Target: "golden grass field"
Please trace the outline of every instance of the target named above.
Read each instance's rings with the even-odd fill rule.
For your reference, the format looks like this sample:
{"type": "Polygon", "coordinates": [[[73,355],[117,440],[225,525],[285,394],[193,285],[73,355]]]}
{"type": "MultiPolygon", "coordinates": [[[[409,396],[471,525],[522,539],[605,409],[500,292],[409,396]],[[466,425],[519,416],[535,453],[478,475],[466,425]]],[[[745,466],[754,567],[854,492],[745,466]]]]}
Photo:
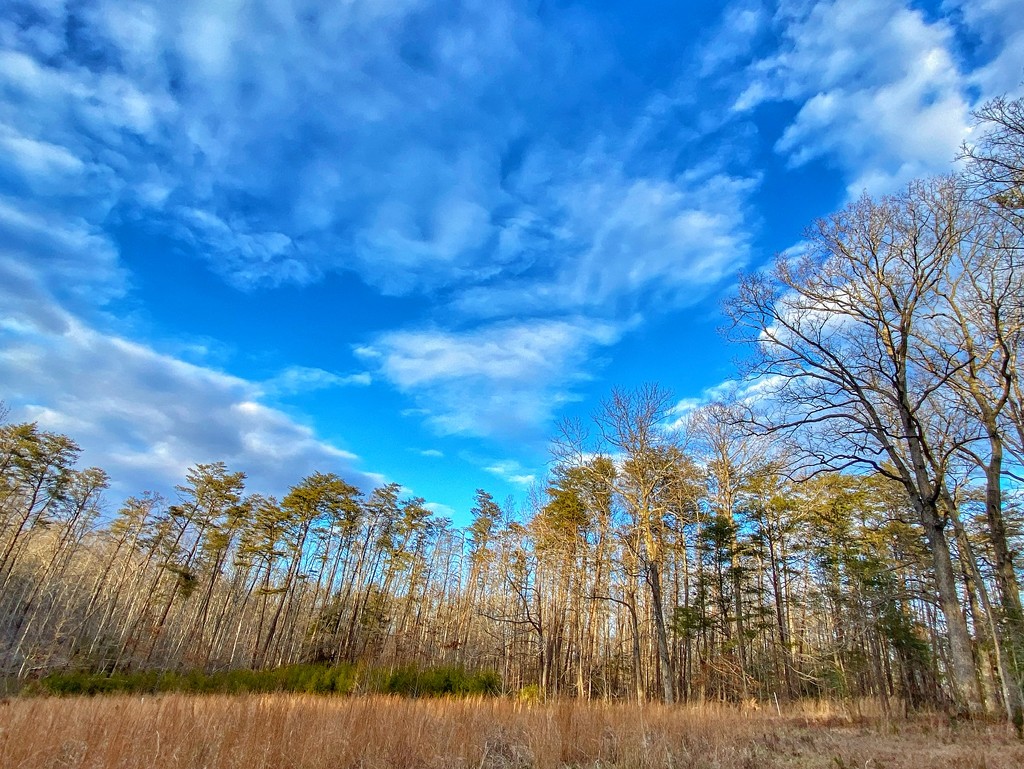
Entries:
{"type": "Polygon", "coordinates": [[[505,699],[463,700],[418,700],[371,696],[343,698],[277,694],[271,695],[219,696],[170,695],[81,698],[13,698],[0,706],[0,768],[9,769],[92,767],[219,769],[329,769],[349,767],[454,767],[504,769],[571,767],[626,767],[726,769],[781,767],[845,769],[919,769],[945,767],[960,769],[1017,769],[1024,766],[1024,743],[1008,735],[1002,724],[954,723],[938,715],[898,721],[852,716],[828,705],[803,705],[778,713],[723,707],[681,707],[589,704],[583,703],[523,704],[505,699]]]}

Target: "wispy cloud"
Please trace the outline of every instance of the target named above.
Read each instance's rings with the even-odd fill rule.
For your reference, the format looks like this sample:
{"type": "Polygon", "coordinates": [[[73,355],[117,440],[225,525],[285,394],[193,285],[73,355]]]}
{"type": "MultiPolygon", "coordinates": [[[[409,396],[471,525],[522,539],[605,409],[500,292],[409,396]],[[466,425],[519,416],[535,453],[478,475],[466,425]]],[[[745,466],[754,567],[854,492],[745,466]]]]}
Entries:
{"type": "Polygon", "coordinates": [[[761,0],[741,0],[725,7],[720,21],[705,41],[701,44],[699,54],[702,75],[722,77],[727,76],[752,53],[760,37],[767,31],[770,15],[761,0]]]}
{"type": "Polygon", "coordinates": [[[560,109],[565,94],[539,88],[523,69],[572,72],[556,60],[569,42],[547,33],[514,3],[501,1],[446,3],[400,2],[329,5],[311,1],[136,3],[94,0],[69,6],[24,2],[0,26],[7,134],[0,137],[15,163],[55,176],[104,176],[107,204],[163,220],[166,228],[208,258],[211,266],[240,287],[310,282],[330,271],[356,269],[366,281],[393,294],[434,287],[477,275],[489,262],[501,228],[493,213],[513,202],[501,187],[501,155],[523,130],[527,90],[532,109],[560,109]]]}
{"type": "Polygon", "coordinates": [[[269,395],[289,395],[331,388],[351,386],[365,387],[372,383],[372,376],[367,372],[361,372],[345,375],[341,375],[318,368],[299,366],[291,366],[270,379],[266,380],[260,384],[260,390],[269,395]]]}
{"type": "Polygon", "coordinates": [[[456,511],[452,507],[442,503],[432,502],[424,503],[424,507],[436,516],[449,519],[450,520],[456,517],[456,511]]]}
{"type": "Polygon", "coordinates": [[[1024,15],[1017,0],[948,0],[944,5],[956,10],[959,15],[955,19],[964,25],[968,33],[980,41],[972,55],[982,57],[979,65],[968,74],[968,82],[980,91],[983,99],[1006,93],[1020,93],[1024,87],[1024,66],[1021,61],[1021,52],[1024,48],[1024,15]]]}
{"type": "Polygon", "coordinates": [[[484,470],[506,481],[522,488],[528,488],[534,484],[536,480],[535,473],[525,468],[517,461],[512,459],[496,461],[492,464],[485,466],[484,470]]]}
{"type": "Polygon", "coordinates": [[[79,311],[93,310],[123,293],[125,277],[119,264],[116,247],[101,229],[73,213],[63,215],[57,210],[48,210],[28,200],[16,200],[0,195],[0,230],[4,238],[0,252],[0,261],[8,279],[21,286],[21,291],[8,291],[9,313],[23,313],[38,320],[52,309],[44,295],[51,292],[79,311]]]}
{"type": "Polygon", "coordinates": [[[668,411],[668,421],[664,428],[669,432],[684,431],[697,410],[712,403],[735,403],[753,406],[759,403],[766,405],[776,393],[782,380],[780,377],[763,377],[755,380],[727,379],[702,390],[698,396],[682,398],[668,411]]]}
{"type": "MultiPolygon", "coordinates": [[[[617,65],[607,52],[584,55],[602,39],[579,14],[568,23],[541,24],[536,16],[512,1],[324,5],[304,0],[240,3],[90,1],[71,7],[28,3],[0,26],[6,50],[0,76],[9,96],[1,105],[10,177],[37,198],[54,189],[90,189],[90,196],[62,205],[80,219],[83,237],[111,218],[144,219],[240,288],[310,283],[333,271],[353,272],[385,294],[430,293],[458,314],[458,327],[385,333],[372,346],[383,355],[379,373],[430,413],[429,422],[441,431],[508,435],[538,430],[594,365],[588,356],[618,340],[642,307],[675,308],[698,300],[750,257],[745,204],[757,175],[733,174],[716,160],[684,171],[658,148],[666,130],[680,133],[680,151],[703,138],[703,128],[675,126],[686,113],[673,96],[639,97],[634,120],[619,123],[572,104],[617,65]],[[436,340],[448,348],[444,373],[429,364],[411,345],[436,340]],[[465,344],[511,344],[508,355],[485,354],[482,369],[465,344]],[[495,322],[512,316],[523,319],[518,329],[495,322]],[[521,373],[499,374],[501,365],[521,373]]],[[[263,385],[267,394],[365,381],[305,370],[286,372],[263,385]]],[[[435,346],[426,356],[444,357],[435,346]]]]}
{"type": "Polygon", "coordinates": [[[3,378],[25,377],[18,401],[53,426],[95,412],[103,426],[88,435],[118,463],[152,440],[146,461],[165,467],[207,451],[243,459],[275,476],[256,456],[275,434],[308,459],[354,463],[262,400],[330,387],[388,383],[412,401],[409,412],[441,433],[533,440],[601,367],[603,355],[649,317],[696,304],[751,261],[759,223],[752,206],[761,185],[754,114],[768,102],[787,102],[796,112],[774,145],[792,168],[823,160],[839,169],[852,192],[886,190],[914,176],[946,168],[965,132],[972,99],[1018,83],[1024,23],[1014,0],[950,0],[960,20],[938,20],[898,0],[856,2],[784,0],[773,14],[753,0],[728,5],[712,38],[684,44],[663,88],[625,88],[606,99],[606,86],[626,76],[621,55],[585,11],[539,14],[512,0],[405,0],[326,4],[312,0],[181,2],[90,0],[69,4],[25,0],[0,18],[0,276],[5,280],[3,378]],[[294,366],[263,382],[246,381],[166,354],[170,347],[143,343],[102,312],[132,289],[113,234],[122,223],[144,223],[241,290],[310,284],[332,273],[354,274],[379,294],[416,296],[427,309],[391,328],[384,319],[363,339],[346,339],[366,365],[366,373],[294,366]],[[958,23],[994,51],[973,73],[956,43],[958,23]],[[164,410],[183,420],[181,442],[163,445],[158,436],[164,410]],[[100,376],[112,377],[124,367],[124,391],[91,385],[100,376]],[[730,104],[719,103],[740,76],[748,81],[730,104]],[[52,371],[82,378],[62,389],[52,371]]]}
{"type": "Polygon", "coordinates": [[[581,368],[595,348],[610,345],[622,332],[612,324],[577,318],[502,322],[459,333],[438,329],[392,332],[379,337],[372,348],[360,351],[368,363],[376,363],[381,374],[420,404],[429,423],[441,433],[496,436],[534,440],[560,406],[572,398],[571,383],[585,376],[581,368]]]}
{"type": "Polygon", "coordinates": [[[965,93],[966,81],[953,55],[953,31],[947,22],[927,20],[923,12],[896,0],[868,0],[864,2],[782,2],[772,22],[782,43],[776,51],[749,67],[750,83],[735,105],[738,110],[749,110],[767,101],[786,100],[800,104],[800,109],[775,146],[796,167],[821,156],[839,164],[847,176],[850,193],[855,195],[866,189],[873,193],[888,192],[915,177],[946,171],[967,131],[969,106],[965,93]]]}
{"type": "MultiPolygon", "coordinates": [[[[733,177],[707,162],[677,175],[659,176],[629,175],[623,166],[624,159],[594,152],[565,179],[543,179],[545,203],[537,207],[547,212],[546,245],[536,258],[550,260],[536,275],[512,275],[461,291],[453,305],[467,315],[478,317],[582,311],[598,317],[625,318],[643,308],[675,309],[701,300],[721,279],[742,267],[749,257],[750,225],[746,217],[748,196],[757,185],[755,177],[733,177]]],[[[544,226],[537,214],[528,219],[535,230],[544,226]]]]}
{"type": "MultiPolygon", "coordinates": [[[[366,488],[383,481],[380,475],[363,470],[356,455],[319,439],[312,428],[261,402],[263,386],[162,353],[146,345],[94,328],[60,303],[46,286],[74,279],[76,270],[102,266],[105,256],[82,254],[83,263],[67,268],[62,281],[57,268],[36,251],[28,262],[17,258],[22,253],[0,245],[0,306],[4,310],[0,330],[0,382],[13,419],[37,421],[42,428],[70,434],[84,449],[83,462],[103,467],[112,475],[117,493],[127,494],[149,489],[169,491],[192,463],[222,460],[249,475],[251,489],[280,494],[310,471],[333,471],[366,488]]],[[[0,221],[0,238],[9,243],[8,232],[0,221]]]]}

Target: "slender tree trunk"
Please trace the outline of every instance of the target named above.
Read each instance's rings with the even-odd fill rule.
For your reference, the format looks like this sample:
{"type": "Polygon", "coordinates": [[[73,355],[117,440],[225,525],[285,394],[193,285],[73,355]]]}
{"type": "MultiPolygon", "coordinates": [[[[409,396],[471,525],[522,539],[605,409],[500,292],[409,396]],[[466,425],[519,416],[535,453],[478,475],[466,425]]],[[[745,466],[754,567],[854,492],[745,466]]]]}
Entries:
{"type": "Polygon", "coordinates": [[[652,599],[652,610],[656,631],[663,700],[666,704],[675,702],[674,679],[674,673],[668,645],[667,630],[663,613],[660,571],[657,563],[652,561],[648,564],[647,577],[652,599]]]}
{"type": "Polygon", "coordinates": [[[973,657],[971,639],[967,624],[962,612],[948,543],[944,530],[944,523],[940,518],[934,505],[919,499],[914,501],[923,523],[931,557],[939,605],[946,619],[950,658],[950,673],[957,700],[957,705],[970,715],[978,715],[984,713],[984,705],[980,695],[973,657]]]}
{"type": "MultiPolygon", "coordinates": [[[[1003,697],[1003,703],[1009,724],[1014,728],[1018,735],[1024,737],[1024,704],[1020,686],[1014,675],[1012,667],[1006,653],[1003,633],[996,620],[986,588],[973,551],[973,547],[961,522],[953,500],[947,494],[945,502],[960,545],[961,555],[970,578],[974,582],[984,613],[984,619],[979,619],[979,624],[983,623],[992,643],[1003,697]]],[[[969,595],[973,598],[973,592],[968,588],[969,595]]]]}

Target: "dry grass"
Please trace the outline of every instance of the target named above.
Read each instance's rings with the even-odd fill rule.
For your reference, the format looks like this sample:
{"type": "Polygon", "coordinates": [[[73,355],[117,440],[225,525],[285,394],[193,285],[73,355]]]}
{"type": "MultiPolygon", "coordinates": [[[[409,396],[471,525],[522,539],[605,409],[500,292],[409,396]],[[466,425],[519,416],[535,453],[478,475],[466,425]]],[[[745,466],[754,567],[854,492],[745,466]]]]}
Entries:
{"type": "Polygon", "coordinates": [[[299,769],[358,767],[454,767],[504,769],[574,767],[693,767],[727,769],[778,767],[846,769],[1013,768],[1024,766],[1024,744],[1009,737],[1001,726],[952,724],[938,717],[890,723],[864,716],[856,718],[828,706],[805,707],[782,714],[729,708],[608,705],[565,702],[546,705],[525,705],[506,700],[412,700],[382,697],[334,698],[290,695],[216,696],[163,695],[154,697],[122,696],[90,699],[28,698],[11,700],[0,707],[0,768],[33,769],[64,767],[299,769]]]}

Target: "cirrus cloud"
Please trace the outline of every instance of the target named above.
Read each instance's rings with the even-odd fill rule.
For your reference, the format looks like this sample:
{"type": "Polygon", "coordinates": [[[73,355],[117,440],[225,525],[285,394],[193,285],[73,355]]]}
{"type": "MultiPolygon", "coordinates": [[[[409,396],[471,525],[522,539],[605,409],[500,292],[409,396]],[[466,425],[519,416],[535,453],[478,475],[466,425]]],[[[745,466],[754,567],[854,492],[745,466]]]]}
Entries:
{"type": "Polygon", "coordinates": [[[611,324],[575,317],[571,318],[501,322],[461,332],[432,329],[390,332],[379,337],[371,347],[360,348],[357,353],[402,391],[412,396],[421,408],[426,421],[442,434],[462,434],[533,440],[543,438],[543,430],[560,407],[573,398],[570,384],[584,376],[583,364],[595,350],[612,344],[623,332],[611,324]]]}

